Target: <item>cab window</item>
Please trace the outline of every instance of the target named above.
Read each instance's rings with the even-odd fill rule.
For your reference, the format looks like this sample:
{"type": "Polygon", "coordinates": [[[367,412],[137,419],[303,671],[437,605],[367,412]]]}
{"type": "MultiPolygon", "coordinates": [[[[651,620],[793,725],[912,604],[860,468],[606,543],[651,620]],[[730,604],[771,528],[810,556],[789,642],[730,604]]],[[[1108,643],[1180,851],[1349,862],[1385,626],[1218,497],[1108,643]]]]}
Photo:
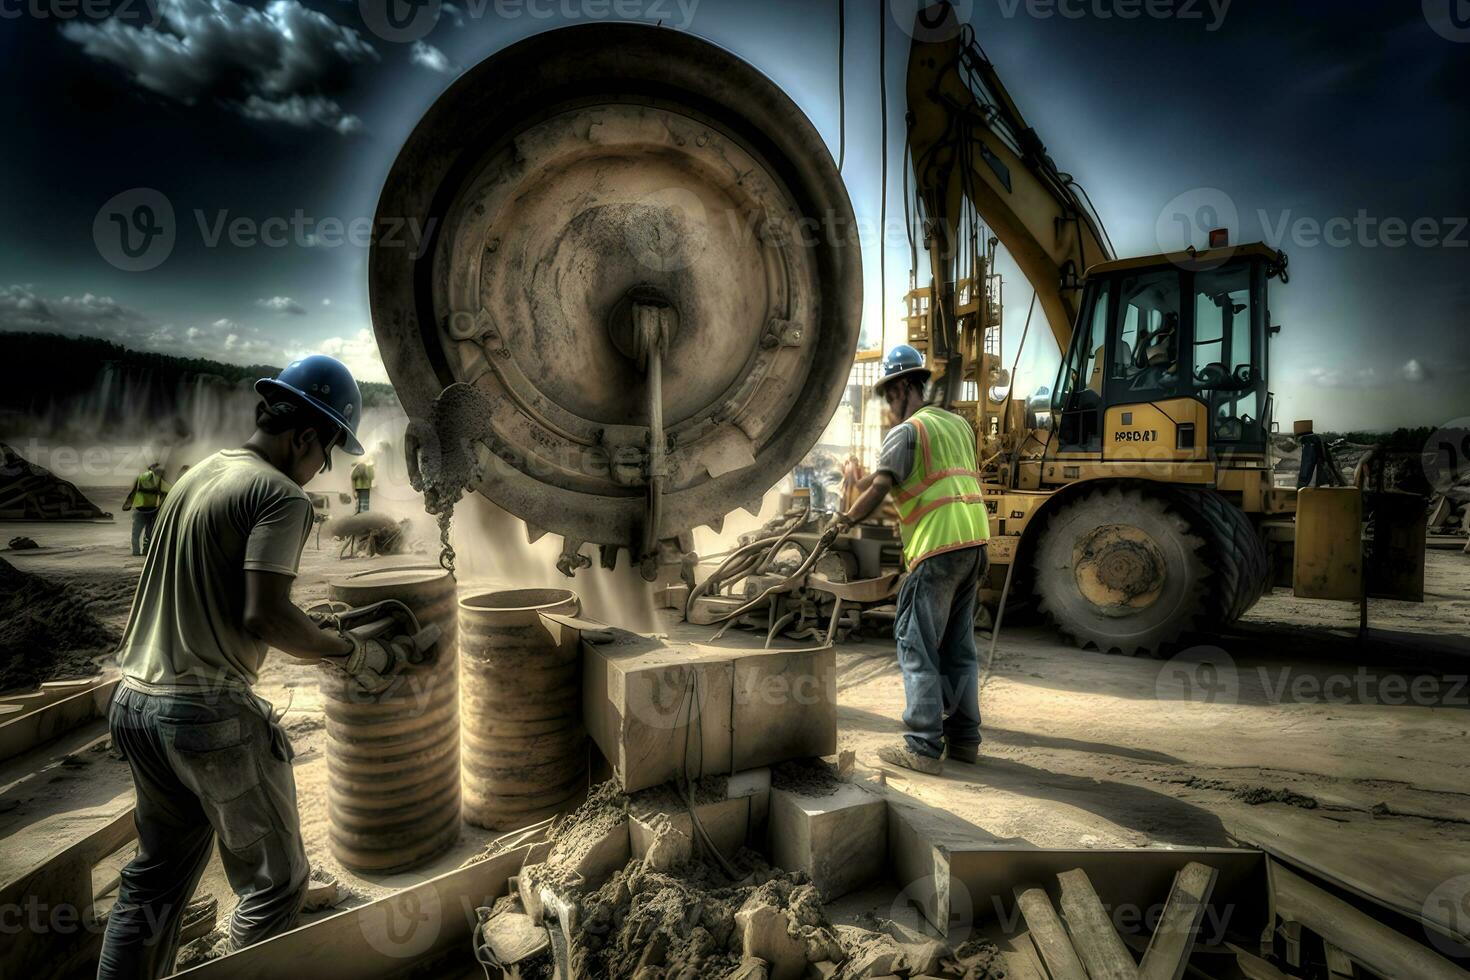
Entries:
{"type": "Polygon", "coordinates": [[[1179,271],[1155,270],[1120,277],[1118,281],[1120,296],[1109,377],[1117,394],[1111,401],[1141,401],[1183,393],[1187,383],[1181,381],[1179,347],[1181,340],[1180,305],[1181,290],[1179,271]]]}

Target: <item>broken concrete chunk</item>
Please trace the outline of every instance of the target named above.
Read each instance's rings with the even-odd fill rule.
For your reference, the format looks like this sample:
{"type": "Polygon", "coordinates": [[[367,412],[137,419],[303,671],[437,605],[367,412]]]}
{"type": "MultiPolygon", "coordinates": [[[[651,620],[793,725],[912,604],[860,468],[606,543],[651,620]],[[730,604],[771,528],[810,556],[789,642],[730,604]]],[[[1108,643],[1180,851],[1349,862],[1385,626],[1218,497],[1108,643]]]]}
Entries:
{"type": "Polygon", "coordinates": [[[807,873],[825,901],[831,901],[874,882],[886,872],[888,838],[887,805],[881,797],[858,784],[843,784],[837,791],[816,797],[781,789],[772,790],[768,830],[769,849],[772,862],[780,868],[807,873]]]}
{"type": "Polygon", "coordinates": [[[750,898],[736,914],[736,922],[742,933],[742,950],[746,958],[757,958],[767,963],[769,980],[802,980],[808,963],[805,944],[787,930],[791,920],[784,910],[765,903],[758,892],[750,898]]]}
{"type": "Polygon", "coordinates": [[[549,945],[549,938],[545,929],[537,926],[528,914],[512,912],[502,912],[489,917],[484,924],[482,934],[496,960],[502,965],[511,966],[539,953],[549,945]]]}
{"type": "Polygon", "coordinates": [[[769,980],[769,964],[764,960],[756,957],[746,956],[734,971],[728,975],[727,980],[769,980]]]}

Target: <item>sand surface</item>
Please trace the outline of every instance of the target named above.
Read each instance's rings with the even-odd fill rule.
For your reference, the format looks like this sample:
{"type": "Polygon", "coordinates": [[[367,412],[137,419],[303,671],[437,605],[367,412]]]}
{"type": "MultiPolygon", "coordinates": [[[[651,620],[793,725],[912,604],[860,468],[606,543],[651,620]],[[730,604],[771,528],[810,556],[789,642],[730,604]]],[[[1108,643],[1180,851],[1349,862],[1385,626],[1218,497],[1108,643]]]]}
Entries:
{"type": "MultiPolygon", "coordinates": [[[[962,820],[976,838],[1045,847],[1145,847],[1245,843],[1279,851],[1408,912],[1436,915],[1431,892],[1470,870],[1470,683],[1470,556],[1429,552],[1425,603],[1373,602],[1369,641],[1356,640],[1356,606],[1294,599],[1280,590],[1262,600],[1237,633],[1167,661],[1113,657],[1072,649],[1043,624],[1021,621],[1005,627],[982,694],[985,742],[980,766],[949,763],[943,777],[891,772],[888,783],[962,820]]],[[[100,721],[0,768],[0,879],[8,879],[128,802],[131,792],[126,765],[98,746],[106,730],[100,721]]],[[[402,875],[363,877],[338,865],[327,849],[325,737],[315,669],[273,651],[257,692],[282,708],[296,749],[295,767],[304,834],[313,864],[340,877],[353,905],[450,869],[481,850],[492,835],[466,826],[454,849],[429,866],[402,875]]],[[[871,638],[839,647],[839,748],[856,750],[858,769],[878,769],[877,747],[900,736],[903,692],[891,639],[871,638]]],[[[127,554],[127,523],[11,526],[47,546],[37,552],[4,554],[21,569],[95,586],[107,600],[96,608],[120,626],[128,611],[117,585],[142,566],[127,554]]],[[[303,606],[325,596],[329,577],[371,568],[425,562],[424,555],[343,561],[325,538],[320,549],[308,544],[294,599],[303,606]]],[[[234,904],[216,857],[199,890],[234,904]]],[[[660,616],[664,630],[681,639],[706,639],[710,631],[660,616]]],[[[732,630],[720,645],[759,647],[762,638],[732,630]]],[[[515,587],[524,583],[502,575],[463,586],[515,587]]]]}

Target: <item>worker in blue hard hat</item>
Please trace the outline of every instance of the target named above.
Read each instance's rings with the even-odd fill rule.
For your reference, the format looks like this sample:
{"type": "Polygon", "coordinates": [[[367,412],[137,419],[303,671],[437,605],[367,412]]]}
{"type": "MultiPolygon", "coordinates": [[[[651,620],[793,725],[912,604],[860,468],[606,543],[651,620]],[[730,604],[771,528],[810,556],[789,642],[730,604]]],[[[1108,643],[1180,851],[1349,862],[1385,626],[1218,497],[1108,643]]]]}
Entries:
{"type": "Polygon", "coordinates": [[[324,630],[289,599],[314,512],[303,485],[330,466],[334,451],[362,455],[356,435],[362,412],[360,389],[347,367],[329,356],[312,355],[293,362],[276,377],[259,380],[254,432],[240,448],[218,451],[181,476],[163,501],[116,661],[123,675],[108,713],[112,739],[130,763],[136,791],[137,856],[122,872],[118,900],[108,918],[98,977],[160,977],[172,972],[183,910],[209,860],[216,836],[224,869],[240,900],[228,924],[228,946],[238,948],[289,930],[298,916],[310,874],[296,804],[291,745],[269,703],[251,693],[269,646],[306,661],[341,664],[350,673],[391,671],[404,652],[399,641],[364,641],[324,630]]]}
{"type": "Polygon", "coordinates": [[[941,773],[944,759],[974,764],[979,758],[978,660],[973,628],[980,579],[987,570],[988,521],[978,472],[975,432],[963,417],[927,403],[924,392],[931,375],[920,352],[910,345],[899,345],[886,354],[876,388],[895,423],[886,435],[874,474],[862,482],[860,495],[838,519],[839,527],[867,520],[891,492],[899,518],[903,556],[908,572],[898,592],[895,638],[907,701],[903,719],[908,729],[902,742],[880,748],[877,756],[888,764],[932,774],[941,773]]]}

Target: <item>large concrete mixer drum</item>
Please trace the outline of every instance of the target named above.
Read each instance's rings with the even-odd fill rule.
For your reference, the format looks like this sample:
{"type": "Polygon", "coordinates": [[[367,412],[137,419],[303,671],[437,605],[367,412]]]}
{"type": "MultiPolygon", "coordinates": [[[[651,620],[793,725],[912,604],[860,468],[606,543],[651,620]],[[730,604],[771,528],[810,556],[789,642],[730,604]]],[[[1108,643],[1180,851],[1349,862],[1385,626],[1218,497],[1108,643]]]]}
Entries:
{"type": "Polygon", "coordinates": [[[582,543],[602,544],[605,565],[625,546],[647,566],[656,544],[759,500],[815,443],[841,398],[859,332],[861,259],[850,202],[829,151],[808,118],[769,79],[728,52],[684,33],[637,25],[586,25],[548,32],[520,42],[472,68],[439,98],[412,133],[391,170],[380,202],[369,273],[373,320],[386,367],[410,417],[410,470],[456,470],[435,454],[453,455],[456,437],[472,436],[467,480],[538,533],[564,535],[563,571],[586,563],[582,543]],[[408,242],[410,227],[428,231],[427,242],[408,242]]]}

